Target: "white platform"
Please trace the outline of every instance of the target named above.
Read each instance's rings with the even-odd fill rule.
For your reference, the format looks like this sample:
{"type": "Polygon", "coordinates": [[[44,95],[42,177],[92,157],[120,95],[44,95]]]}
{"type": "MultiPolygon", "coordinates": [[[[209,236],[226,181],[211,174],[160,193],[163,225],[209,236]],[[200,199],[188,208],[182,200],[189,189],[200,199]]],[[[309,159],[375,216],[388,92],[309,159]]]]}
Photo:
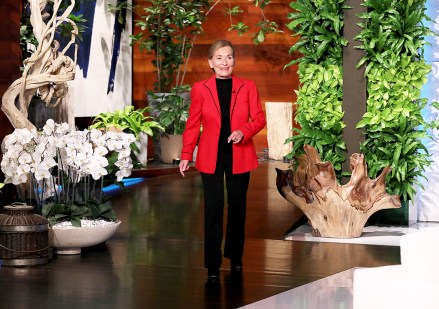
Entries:
{"type": "Polygon", "coordinates": [[[389,226],[385,227],[373,226],[368,226],[364,228],[362,236],[358,238],[341,239],[335,238],[331,238],[315,237],[311,235],[311,228],[308,224],[303,225],[286,236],[285,240],[305,241],[322,242],[332,242],[347,243],[360,244],[379,245],[400,246],[400,236],[421,231],[438,230],[439,228],[439,222],[419,222],[408,226],[389,226]]]}
{"type": "Polygon", "coordinates": [[[425,231],[417,233],[412,233],[401,237],[400,246],[401,250],[401,265],[396,265],[359,269],[354,272],[353,289],[353,304],[355,309],[386,309],[390,308],[407,309],[419,308],[426,309],[435,309],[439,308],[439,299],[438,295],[439,287],[439,266],[438,262],[439,258],[439,232],[436,228],[436,231],[425,231]]]}
{"type": "Polygon", "coordinates": [[[419,222],[406,227],[382,227],[372,226],[366,227],[362,237],[351,239],[340,239],[313,237],[310,233],[310,227],[306,224],[288,235],[286,239],[304,241],[339,242],[377,245],[406,246],[401,249],[403,265],[396,265],[372,268],[353,268],[259,301],[240,308],[251,309],[266,309],[270,308],[283,309],[323,309],[332,308],[355,309],[389,309],[393,308],[404,309],[428,309],[439,308],[439,297],[435,297],[438,291],[437,266],[436,261],[439,256],[439,250],[437,244],[430,239],[439,235],[439,223],[419,222]],[[373,293],[375,298],[371,297],[371,287],[376,287],[373,293]],[[423,237],[423,233],[430,234],[429,238],[423,237]],[[411,233],[410,237],[400,237],[411,233]],[[431,278],[434,278],[435,282],[431,283],[431,278]],[[377,278],[382,284],[377,284],[377,278]],[[412,246],[419,247],[413,250],[412,246]],[[431,246],[435,246],[433,252],[431,246]],[[400,291],[404,293],[402,298],[400,291]],[[425,255],[427,251],[431,254],[425,255]],[[398,284],[400,280],[402,285],[398,284]]]}

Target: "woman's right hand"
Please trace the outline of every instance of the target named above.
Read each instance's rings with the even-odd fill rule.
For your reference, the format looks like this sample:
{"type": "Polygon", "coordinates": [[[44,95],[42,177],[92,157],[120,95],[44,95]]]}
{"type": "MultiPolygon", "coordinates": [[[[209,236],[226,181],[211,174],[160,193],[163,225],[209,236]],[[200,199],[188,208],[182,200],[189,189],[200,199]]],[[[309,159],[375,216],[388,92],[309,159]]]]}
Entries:
{"type": "Polygon", "coordinates": [[[180,172],[183,177],[185,177],[185,176],[184,172],[188,170],[189,168],[189,160],[181,160],[179,164],[179,166],[180,172]]]}

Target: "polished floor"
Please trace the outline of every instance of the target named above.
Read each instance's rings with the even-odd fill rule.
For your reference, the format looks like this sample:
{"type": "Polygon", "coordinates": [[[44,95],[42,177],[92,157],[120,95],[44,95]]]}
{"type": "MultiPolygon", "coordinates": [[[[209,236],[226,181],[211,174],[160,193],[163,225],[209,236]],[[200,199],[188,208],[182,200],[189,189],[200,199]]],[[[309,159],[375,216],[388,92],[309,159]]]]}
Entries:
{"type": "Polygon", "coordinates": [[[283,199],[277,191],[275,184],[275,167],[287,169],[287,164],[273,161],[264,161],[252,174],[249,188],[244,265],[242,276],[232,276],[228,270],[228,263],[225,259],[221,271],[221,283],[217,286],[205,285],[206,273],[203,267],[203,200],[200,177],[197,172],[190,173],[184,178],[174,172],[164,176],[147,177],[141,182],[128,188],[126,192],[113,192],[113,206],[122,223],[115,235],[104,244],[84,249],[81,255],[71,256],[54,255],[53,259],[46,265],[24,268],[0,267],[0,308],[195,308],[239,308],[335,274],[357,267],[370,267],[400,264],[400,247],[341,243],[308,242],[283,240],[283,236],[303,214],[283,199]]]}

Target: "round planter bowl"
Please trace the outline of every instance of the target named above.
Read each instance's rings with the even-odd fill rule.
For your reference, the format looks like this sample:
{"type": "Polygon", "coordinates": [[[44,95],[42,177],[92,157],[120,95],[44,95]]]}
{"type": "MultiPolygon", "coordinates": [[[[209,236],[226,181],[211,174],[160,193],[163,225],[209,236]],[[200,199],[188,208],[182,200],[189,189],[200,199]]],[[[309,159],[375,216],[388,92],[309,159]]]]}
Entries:
{"type": "Polygon", "coordinates": [[[121,221],[107,223],[106,225],[87,226],[77,227],[62,227],[54,226],[49,229],[49,241],[52,247],[54,247],[57,254],[68,255],[77,254],[81,254],[81,248],[96,245],[106,241],[112,236],[120,225],[121,221]]]}

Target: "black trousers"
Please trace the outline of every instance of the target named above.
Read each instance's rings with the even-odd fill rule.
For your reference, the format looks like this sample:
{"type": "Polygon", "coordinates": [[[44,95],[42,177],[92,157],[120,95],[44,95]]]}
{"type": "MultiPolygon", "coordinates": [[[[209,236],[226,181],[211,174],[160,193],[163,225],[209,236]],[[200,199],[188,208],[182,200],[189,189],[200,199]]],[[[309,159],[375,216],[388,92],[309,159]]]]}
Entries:
{"type": "Polygon", "coordinates": [[[214,174],[201,173],[203,185],[205,206],[205,241],[204,245],[205,259],[205,267],[213,269],[221,268],[222,254],[221,250],[223,234],[223,220],[225,196],[224,191],[224,178],[226,183],[228,211],[224,256],[232,260],[241,261],[244,248],[246,209],[246,196],[250,179],[250,172],[239,174],[232,174],[232,153],[228,154],[219,154],[216,169],[214,174]]]}

